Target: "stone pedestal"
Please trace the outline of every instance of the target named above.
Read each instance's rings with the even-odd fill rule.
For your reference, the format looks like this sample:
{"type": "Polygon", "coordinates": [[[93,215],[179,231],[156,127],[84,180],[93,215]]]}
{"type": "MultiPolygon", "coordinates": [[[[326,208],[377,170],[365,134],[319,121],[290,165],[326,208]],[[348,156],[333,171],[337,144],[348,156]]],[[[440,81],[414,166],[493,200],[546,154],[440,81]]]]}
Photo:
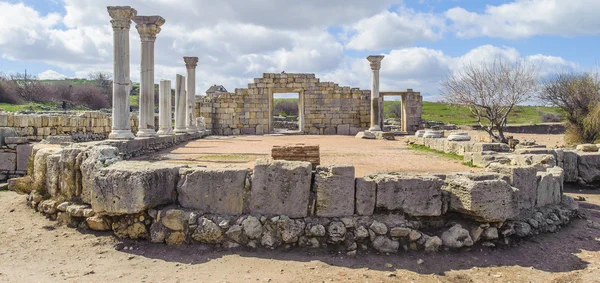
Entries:
{"type": "Polygon", "coordinates": [[[159,135],[173,135],[172,120],[171,92],[171,80],[161,80],[159,84],[159,129],[157,133],[159,135]]]}
{"type": "Polygon", "coordinates": [[[379,101],[379,72],[382,59],[385,57],[381,55],[372,55],[367,57],[367,59],[370,63],[371,71],[372,69],[371,92],[371,121],[369,131],[380,131],[382,130],[380,126],[381,119],[379,110],[380,106],[379,101]]]}
{"type": "Polygon", "coordinates": [[[185,88],[185,77],[178,74],[176,77],[175,103],[175,133],[187,133],[186,126],[186,104],[187,100],[185,88]]]}
{"type": "Polygon", "coordinates": [[[139,126],[137,134],[138,137],[152,137],[157,136],[154,126],[154,43],[156,39],[156,35],[161,31],[160,27],[166,22],[161,16],[136,16],[133,20],[136,24],[136,28],[139,33],[141,41],[141,71],[140,75],[141,81],[140,85],[139,106],[139,126]]]}
{"type": "Polygon", "coordinates": [[[131,128],[129,116],[130,111],[129,96],[131,88],[130,71],[129,44],[129,33],[131,21],[137,14],[136,10],[128,6],[109,6],[107,9],[109,14],[112,19],[111,22],[113,29],[113,49],[114,61],[113,84],[112,130],[108,137],[110,139],[133,139],[134,137],[131,128]]]}
{"type": "Polygon", "coordinates": [[[186,74],[187,78],[186,85],[187,98],[186,103],[186,128],[188,133],[194,133],[199,131],[196,124],[195,103],[195,70],[197,66],[198,57],[184,57],[184,61],[186,65],[186,74]]]}

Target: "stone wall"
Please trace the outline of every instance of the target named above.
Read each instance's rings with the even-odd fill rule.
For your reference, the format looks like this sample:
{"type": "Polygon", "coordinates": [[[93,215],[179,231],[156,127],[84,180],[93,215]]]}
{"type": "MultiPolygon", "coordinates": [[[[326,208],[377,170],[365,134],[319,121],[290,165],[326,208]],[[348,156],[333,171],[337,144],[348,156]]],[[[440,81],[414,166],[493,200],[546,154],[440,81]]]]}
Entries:
{"type": "MultiPolygon", "coordinates": [[[[102,112],[94,111],[89,111],[85,112],[51,112],[36,114],[22,114],[10,112],[0,112],[0,128],[13,128],[16,132],[17,136],[26,138],[31,141],[39,141],[49,136],[60,135],[65,135],[72,136],[73,141],[80,142],[99,140],[106,139],[111,131],[111,119],[110,115],[102,112]]],[[[137,132],[138,124],[138,118],[136,113],[131,113],[130,117],[132,132],[137,132]]]]}
{"type": "MultiPolygon", "coordinates": [[[[200,97],[196,107],[197,115],[205,118],[206,128],[212,130],[213,134],[222,135],[263,134],[272,133],[273,99],[273,93],[287,93],[294,92],[299,94],[299,122],[301,132],[308,134],[329,134],[354,135],[360,131],[368,128],[370,121],[370,91],[344,86],[331,82],[322,82],[312,74],[265,73],[262,78],[255,79],[253,83],[248,84],[248,88],[236,89],[234,93],[224,93],[215,98],[211,97],[200,97]]],[[[412,129],[419,124],[421,113],[420,109],[421,97],[418,92],[411,92],[406,98],[408,128],[412,129]]]]}
{"type": "Polygon", "coordinates": [[[309,162],[315,167],[320,165],[320,156],[319,145],[292,144],[288,145],[282,146],[273,146],[271,153],[271,157],[276,160],[301,161],[309,162]]]}
{"type": "Polygon", "coordinates": [[[504,167],[495,172],[419,175],[395,173],[378,173],[355,179],[353,165],[317,166],[314,171],[310,162],[259,159],[253,170],[233,167],[209,168],[145,161],[123,161],[121,149],[107,144],[84,143],[61,148],[45,148],[41,145],[35,149],[33,173],[29,176],[11,180],[10,189],[29,191],[29,202],[35,209],[66,225],[97,230],[113,230],[117,236],[171,244],[194,243],[213,244],[228,248],[240,247],[336,247],[354,255],[359,250],[372,248],[380,252],[390,253],[409,249],[430,251],[466,247],[479,243],[489,246],[509,243],[512,237],[526,237],[541,232],[552,232],[564,225],[576,214],[576,205],[572,199],[562,195],[562,169],[558,168],[541,177],[543,185],[532,186],[540,176],[518,172],[504,167]]]}
{"type": "Polygon", "coordinates": [[[32,146],[26,138],[16,137],[13,129],[8,128],[0,129],[0,181],[2,183],[11,178],[22,177],[27,173],[29,158],[32,151],[32,146]]]}

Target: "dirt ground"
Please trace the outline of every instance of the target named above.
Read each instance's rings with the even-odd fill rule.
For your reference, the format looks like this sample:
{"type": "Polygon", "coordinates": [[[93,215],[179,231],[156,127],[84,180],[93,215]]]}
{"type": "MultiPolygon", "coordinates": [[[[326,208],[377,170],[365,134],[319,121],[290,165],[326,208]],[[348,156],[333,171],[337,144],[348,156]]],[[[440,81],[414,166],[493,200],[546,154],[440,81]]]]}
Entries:
{"type": "MultiPolygon", "coordinates": [[[[200,245],[186,245],[174,247],[142,241],[120,240],[108,233],[96,233],[55,226],[55,222],[48,220],[25,205],[25,196],[3,190],[0,194],[0,282],[226,282],[581,282],[600,282],[600,231],[587,227],[585,219],[577,219],[557,233],[544,235],[522,241],[513,246],[496,249],[476,248],[470,251],[455,252],[447,251],[430,254],[422,252],[406,252],[390,255],[362,252],[355,258],[348,257],[345,253],[297,249],[291,250],[248,250],[226,251],[210,249],[200,245]]],[[[579,190],[574,189],[568,194],[587,198],[580,205],[585,216],[600,223],[600,191],[579,190]]]]}
{"type": "Polygon", "coordinates": [[[381,171],[409,172],[414,173],[437,173],[467,171],[477,171],[477,168],[471,168],[463,165],[461,160],[442,158],[437,154],[412,150],[405,143],[405,138],[400,137],[394,141],[357,139],[351,136],[326,136],[304,135],[292,135],[290,136],[248,136],[224,137],[195,140],[174,148],[164,150],[157,153],[139,158],[177,163],[198,164],[212,167],[232,165],[249,168],[253,168],[255,159],[269,157],[273,146],[299,143],[320,145],[321,165],[344,164],[351,164],[355,166],[356,176],[362,176],[366,174],[381,171]]]}

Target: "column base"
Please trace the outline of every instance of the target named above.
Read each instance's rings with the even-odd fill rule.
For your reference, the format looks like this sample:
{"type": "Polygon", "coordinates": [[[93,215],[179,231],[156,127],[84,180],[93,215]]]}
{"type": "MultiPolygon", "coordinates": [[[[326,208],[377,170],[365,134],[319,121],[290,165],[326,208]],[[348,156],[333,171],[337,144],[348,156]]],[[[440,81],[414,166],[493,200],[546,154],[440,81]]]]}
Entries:
{"type": "Polygon", "coordinates": [[[161,130],[157,131],[157,135],[172,135],[174,134],[173,129],[159,129],[161,130]]]}
{"type": "Polygon", "coordinates": [[[185,131],[188,133],[192,134],[193,133],[197,133],[199,131],[197,127],[187,127],[185,131]]]}
{"type": "Polygon", "coordinates": [[[382,131],[380,127],[381,126],[375,125],[377,126],[373,126],[368,129],[368,131],[373,131],[371,132],[376,131],[382,131]]]}
{"type": "Polygon", "coordinates": [[[135,138],[134,134],[130,131],[132,130],[112,130],[110,134],[108,135],[108,139],[124,140],[133,139],[135,138]]]}
{"type": "Polygon", "coordinates": [[[156,131],[153,129],[139,129],[137,133],[136,134],[137,137],[156,137],[157,135],[156,131]]]}
{"type": "Polygon", "coordinates": [[[177,129],[177,128],[173,131],[176,133],[189,133],[186,131],[188,130],[184,128],[180,129],[177,129]]]}

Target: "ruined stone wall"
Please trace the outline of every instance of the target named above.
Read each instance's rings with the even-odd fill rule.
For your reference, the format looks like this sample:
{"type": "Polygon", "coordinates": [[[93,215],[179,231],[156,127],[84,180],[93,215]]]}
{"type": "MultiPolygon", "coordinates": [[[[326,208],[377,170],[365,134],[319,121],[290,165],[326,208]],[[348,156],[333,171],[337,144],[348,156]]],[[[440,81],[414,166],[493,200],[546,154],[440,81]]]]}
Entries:
{"type": "Polygon", "coordinates": [[[322,82],[312,74],[291,74],[265,73],[262,78],[257,78],[244,89],[236,89],[234,93],[221,94],[217,98],[203,97],[197,103],[197,115],[205,118],[207,129],[212,129],[214,134],[223,135],[254,134],[265,134],[270,132],[274,93],[281,93],[294,92],[299,93],[300,117],[303,132],[310,134],[332,134],[351,135],[368,128],[370,117],[370,92],[354,88],[340,86],[331,82],[322,82]]]}
{"type": "MultiPolygon", "coordinates": [[[[52,112],[40,114],[21,114],[9,112],[0,112],[0,128],[13,128],[16,132],[17,136],[26,138],[31,141],[39,141],[49,136],[60,135],[65,135],[72,136],[74,141],[81,142],[106,139],[111,131],[111,119],[110,115],[102,112],[91,111],[85,112],[52,112]]],[[[138,126],[138,116],[133,112],[130,117],[132,132],[136,133],[138,126]]]]}
{"type": "Polygon", "coordinates": [[[75,145],[62,148],[36,148],[32,176],[11,180],[10,188],[30,192],[28,199],[30,205],[62,224],[95,230],[112,230],[117,236],[175,245],[186,243],[214,244],[224,248],[247,247],[336,247],[346,250],[349,255],[371,248],[383,253],[393,253],[402,250],[436,250],[469,247],[479,242],[486,246],[510,243],[511,237],[527,237],[542,232],[554,232],[576,215],[576,204],[559,189],[556,195],[546,195],[545,187],[556,186],[554,172],[538,177],[530,168],[512,168],[508,171],[438,175],[419,175],[395,173],[376,173],[356,179],[352,165],[318,166],[315,171],[309,162],[258,159],[253,170],[233,167],[219,168],[189,167],[185,165],[143,161],[122,161],[120,149],[109,145],[75,145]],[[542,191],[534,184],[539,177],[547,184],[542,191]]]}
{"type": "Polygon", "coordinates": [[[3,182],[9,179],[23,176],[26,174],[28,162],[32,151],[32,146],[26,138],[14,137],[8,131],[13,129],[8,129],[0,129],[0,182],[3,182]]]}

